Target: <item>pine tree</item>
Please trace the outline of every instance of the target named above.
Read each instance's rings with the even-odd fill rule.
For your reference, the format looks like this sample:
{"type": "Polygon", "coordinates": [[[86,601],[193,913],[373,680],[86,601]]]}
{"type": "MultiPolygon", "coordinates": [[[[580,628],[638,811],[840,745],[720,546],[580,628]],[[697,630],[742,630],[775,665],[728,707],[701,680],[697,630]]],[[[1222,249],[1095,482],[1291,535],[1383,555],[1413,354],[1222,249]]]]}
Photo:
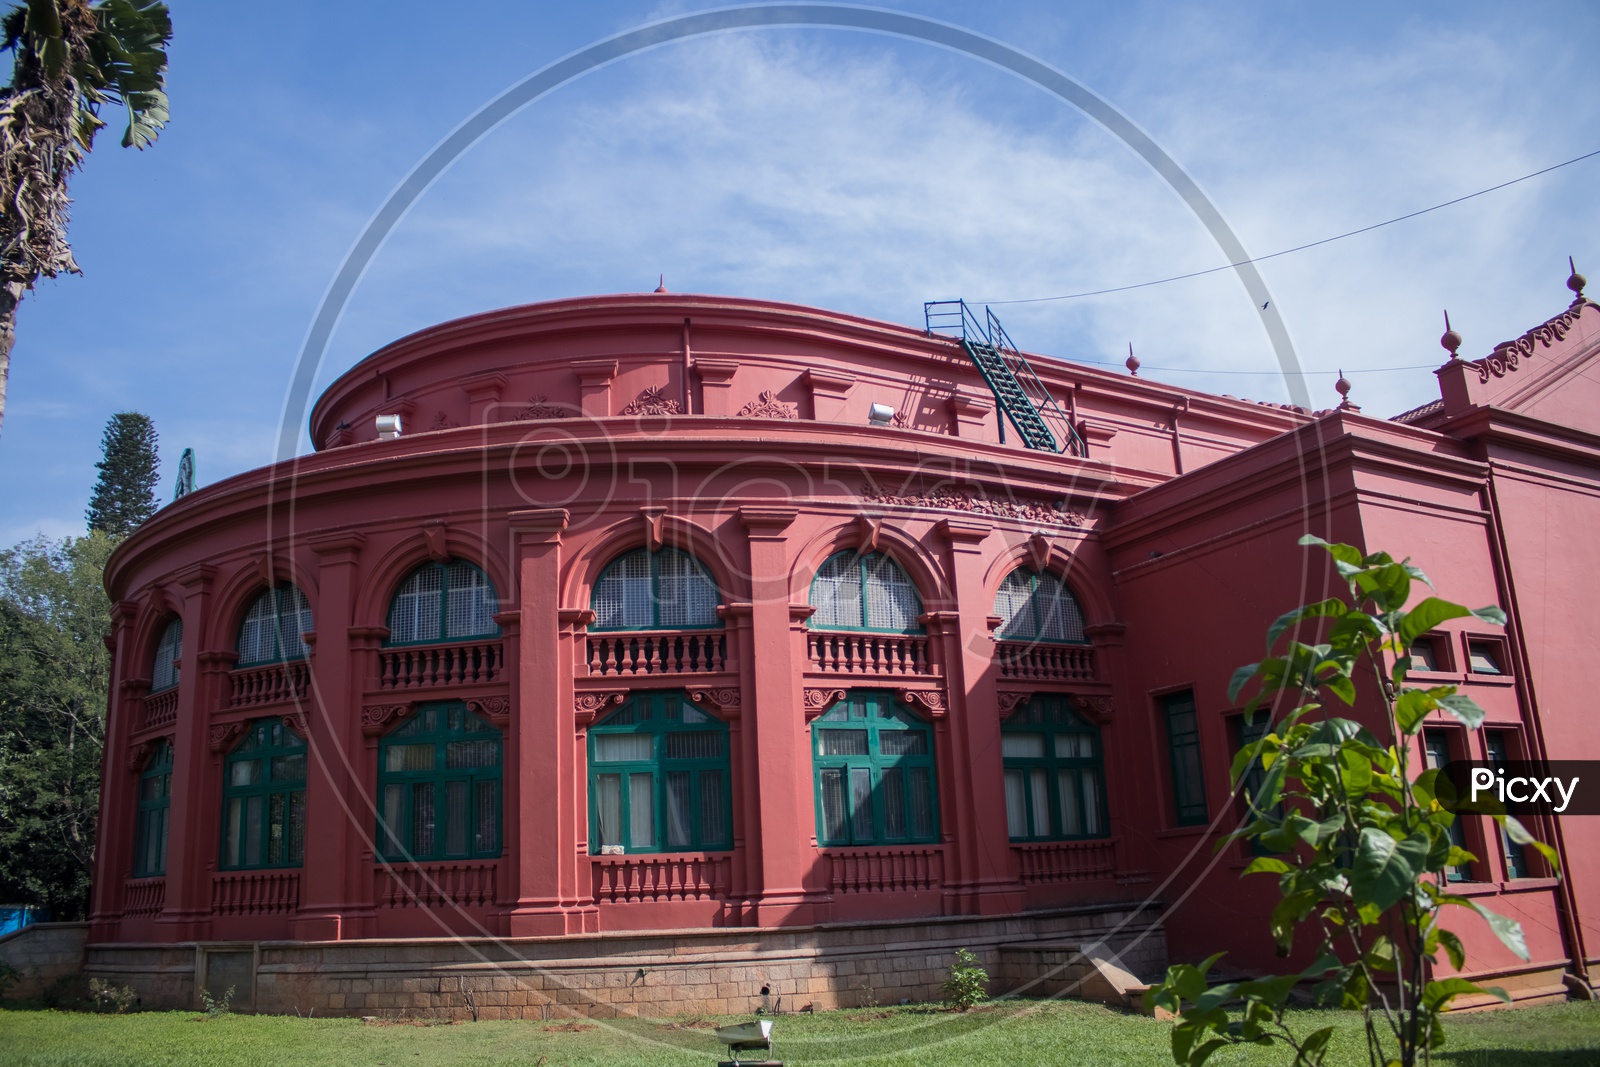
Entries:
{"type": "Polygon", "coordinates": [[[100,472],[86,514],[89,530],[100,530],[117,540],[125,537],[157,510],[158,504],[154,490],[158,479],[157,435],[150,417],[136,412],[121,412],[111,416],[102,438],[103,459],[95,465],[100,472]]]}

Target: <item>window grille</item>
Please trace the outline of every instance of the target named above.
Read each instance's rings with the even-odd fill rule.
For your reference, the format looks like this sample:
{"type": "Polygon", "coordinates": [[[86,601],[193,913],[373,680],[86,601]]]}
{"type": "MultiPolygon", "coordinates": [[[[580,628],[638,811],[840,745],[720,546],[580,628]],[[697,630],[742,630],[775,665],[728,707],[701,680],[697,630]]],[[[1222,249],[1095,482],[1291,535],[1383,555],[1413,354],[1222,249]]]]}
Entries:
{"type": "Polygon", "coordinates": [[[498,603],[496,591],[487,577],[479,568],[463,560],[453,560],[446,563],[430,562],[413,571],[401,586],[391,602],[388,618],[389,645],[400,645],[463,640],[476,637],[498,636],[500,632],[493,619],[498,603]]]}
{"type": "Polygon", "coordinates": [[[809,624],[816,629],[851,629],[903,633],[922,632],[917,619],[923,613],[920,597],[914,585],[898,564],[883,553],[844,551],[829,557],[819,568],[811,587],[810,601],[815,610],[809,624]]]}
{"type": "Polygon", "coordinates": [[[996,595],[995,613],[1003,620],[998,634],[1002,640],[1030,640],[1067,643],[1086,643],[1082,612],[1076,599],[1060,577],[1051,573],[1039,574],[1020,568],[1007,576],[996,595]]]}
{"type": "Polygon", "coordinates": [[[396,861],[494,858],[501,854],[502,801],[501,796],[503,740],[501,732],[456,701],[422,705],[414,716],[394,729],[380,743],[378,785],[379,792],[378,849],[383,858],[396,861]]]}
{"type": "Polygon", "coordinates": [[[628,552],[608,565],[596,582],[592,605],[596,615],[594,630],[698,629],[722,626],[716,611],[721,596],[705,568],[691,555],[668,547],[652,552],[643,548],[628,552]]]}
{"type": "Polygon", "coordinates": [[[173,619],[166,626],[159,640],[152,667],[150,693],[156,693],[175,687],[179,682],[181,650],[183,628],[181,619],[173,619]]]}
{"type": "Polygon", "coordinates": [[[889,693],[855,690],[812,724],[817,836],[822,845],[860,845],[929,842],[938,839],[938,810],[931,727],[910,712],[895,705],[889,693]]]}
{"type": "Polygon", "coordinates": [[[1063,696],[1036,695],[1002,725],[1002,749],[1008,833],[1013,841],[1059,840],[1104,837],[1109,833],[1104,791],[1103,760],[1098,729],[1078,716],[1063,696]]]}
{"type": "Polygon", "coordinates": [[[223,869],[245,869],[300,866],[303,862],[306,806],[306,743],[279,719],[265,719],[250,724],[241,742],[232,750],[225,763],[221,865],[223,869]]]}
{"type": "Polygon", "coordinates": [[[162,740],[157,745],[141,775],[137,805],[135,854],[133,872],[135,877],[161,876],[165,873],[173,764],[173,749],[170,741],[162,740]]]}
{"type": "Polygon", "coordinates": [[[286,584],[263,592],[249,609],[241,626],[238,641],[238,665],[242,666],[304,659],[310,650],[300,636],[314,629],[311,609],[305,594],[293,584],[286,584]]]}
{"type": "Polygon", "coordinates": [[[1178,825],[1202,825],[1208,822],[1209,817],[1204,788],[1198,721],[1193,693],[1186,691],[1167,695],[1164,700],[1176,821],[1178,825]]]}
{"type": "Polygon", "coordinates": [[[729,734],[726,724],[704,713],[675,693],[649,693],[638,695],[589,730],[590,848],[596,854],[723,850],[732,847],[731,830],[729,734]]]}

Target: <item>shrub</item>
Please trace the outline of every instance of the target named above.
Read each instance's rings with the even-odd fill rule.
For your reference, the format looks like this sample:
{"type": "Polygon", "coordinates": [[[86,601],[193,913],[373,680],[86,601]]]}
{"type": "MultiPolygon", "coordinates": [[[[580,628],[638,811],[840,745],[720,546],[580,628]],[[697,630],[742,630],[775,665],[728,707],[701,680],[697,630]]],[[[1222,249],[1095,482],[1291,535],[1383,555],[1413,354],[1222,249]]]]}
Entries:
{"type": "Polygon", "coordinates": [[[220,998],[214,998],[209,989],[201,988],[199,994],[206,1016],[210,1018],[217,1018],[231,1013],[231,1001],[235,994],[236,987],[230,985],[220,998]]]}
{"type": "Polygon", "coordinates": [[[960,1011],[967,1011],[981,1001],[988,999],[987,985],[989,977],[976,955],[968,949],[962,948],[957,950],[954,964],[942,987],[947,1004],[960,1011]]]}

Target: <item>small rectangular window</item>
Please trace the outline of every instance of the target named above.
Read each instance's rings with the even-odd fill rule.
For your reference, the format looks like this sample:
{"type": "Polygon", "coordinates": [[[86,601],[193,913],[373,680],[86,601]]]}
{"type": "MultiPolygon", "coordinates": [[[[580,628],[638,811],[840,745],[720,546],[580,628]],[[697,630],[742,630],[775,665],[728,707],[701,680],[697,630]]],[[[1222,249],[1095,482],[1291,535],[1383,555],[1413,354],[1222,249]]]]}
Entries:
{"type": "MultiPolygon", "coordinates": [[[[1423,733],[1424,755],[1427,769],[1443,769],[1451,760],[1450,732],[1442,729],[1425,729],[1423,733]]],[[[1463,815],[1457,814],[1451,823],[1448,832],[1452,844],[1459,848],[1467,849],[1463,815]]],[[[1459,882],[1470,880],[1470,870],[1464,865],[1450,865],[1445,868],[1446,881],[1459,882]]]]}
{"type": "Polygon", "coordinates": [[[1196,704],[1191,690],[1167,695],[1163,701],[1166,715],[1176,822],[1180,825],[1204,825],[1209,818],[1205,795],[1196,704]]]}
{"type": "Polygon", "coordinates": [[[1440,670],[1436,647],[1434,641],[1430,638],[1421,638],[1412,643],[1409,650],[1409,654],[1412,660],[1412,671],[1433,672],[1440,670]]]}
{"type": "Polygon", "coordinates": [[[1501,660],[1501,651],[1496,642],[1482,641],[1469,641],[1468,646],[1469,667],[1472,673],[1488,675],[1501,675],[1505,673],[1501,660]]]}

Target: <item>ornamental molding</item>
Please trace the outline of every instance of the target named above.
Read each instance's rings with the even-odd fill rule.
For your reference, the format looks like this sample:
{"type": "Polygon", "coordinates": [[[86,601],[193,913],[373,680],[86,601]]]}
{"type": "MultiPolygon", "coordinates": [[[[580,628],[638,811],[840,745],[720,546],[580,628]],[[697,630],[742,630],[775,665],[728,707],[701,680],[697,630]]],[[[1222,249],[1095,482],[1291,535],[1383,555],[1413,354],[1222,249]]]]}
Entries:
{"type": "Polygon", "coordinates": [[[999,692],[997,696],[998,710],[1002,719],[1009,718],[1021,704],[1025,703],[1032,696],[1032,692],[999,692]]]}
{"type": "Polygon", "coordinates": [[[127,767],[130,772],[137,773],[141,771],[153,752],[158,739],[130,746],[127,762],[127,767]]]}
{"type": "Polygon", "coordinates": [[[678,400],[669,398],[664,395],[664,387],[647,387],[638,394],[636,398],[621,410],[621,415],[664,415],[679,414],[681,410],[678,400]]]}
{"type": "Polygon", "coordinates": [[[452,420],[445,411],[441,409],[436,411],[430,430],[438,430],[458,428],[463,424],[458,420],[452,420]]]}
{"type": "Polygon", "coordinates": [[[1517,370],[1521,361],[1532,358],[1536,351],[1535,345],[1547,349],[1561,341],[1578,323],[1584,307],[1600,307],[1587,299],[1580,299],[1561,313],[1527,332],[1517,339],[1500,343],[1493,350],[1490,355],[1479,360],[1465,362],[1479,373],[1480,382],[1487,383],[1492,377],[1502,377],[1517,370]]]}
{"type": "Polygon", "coordinates": [[[1064,501],[1048,505],[1011,500],[996,500],[969,492],[944,490],[931,493],[893,494],[870,484],[863,490],[862,499],[873,504],[968,512],[1006,519],[1013,519],[1046,525],[1082,528],[1088,524],[1087,516],[1066,508],[1064,501]]]}
{"type": "Polygon", "coordinates": [[[762,390],[757,399],[746,404],[737,413],[739,417],[783,419],[784,420],[794,420],[798,418],[797,406],[779,401],[773,390],[762,390]]]}
{"type": "Polygon", "coordinates": [[[309,719],[307,711],[304,707],[298,707],[294,710],[281,716],[283,726],[293,732],[304,740],[309,740],[310,736],[309,727],[309,719]]]}
{"type": "Polygon", "coordinates": [[[467,708],[497,724],[509,723],[511,702],[508,695],[495,695],[465,700],[467,708]]]}
{"type": "Polygon", "coordinates": [[[215,724],[210,727],[208,733],[208,743],[212,752],[221,752],[231,746],[232,742],[242,733],[243,724],[238,722],[233,723],[215,724]]]}
{"type": "Polygon", "coordinates": [[[581,692],[576,694],[574,700],[575,717],[579,725],[588,726],[607,708],[619,705],[627,699],[628,693],[621,691],[606,691],[604,692],[581,692]]]}
{"type": "Polygon", "coordinates": [[[921,705],[930,718],[941,718],[947,713],[948,707],[945,692],[938,690],[908,690],[900,690],[898,695],[902,702],[914,705],[921,705]]]}
{"type": "Polygon", "coordinates": [[[1071,701],[1084,712],[1086,716],[1098,724],[1108,723],[1113,717],[1114,711],[1114,698],[1108,695],[1084,695],[1074,694],[1071,701]]]}
{"type": "Polygon", "coordinates": [[[736,717],[742,709],[742,699],[740,687],[735,686],[704,689],[692,689],[688,691],[689,700],[721,717],[736,717]]]}
{"type": "Polygon", "coordinates": [[[383,733],[395,721],[408,715],[411,707],[409,703],[368,705],[362,707],[361,716],[361,726],[364,734],[373,735],[383,733]]]}
{"type": "Polygon", "coordinates": [[[567,406],[559,402],[550,403],[546,395],[537,394],[529,397],[528,404],[513,415],[513,421],[533,421],[564,418],[568,417],[567,406]]]}
{"type": "Polygon", "coordinates": [[[846,697],[846,690],[839,688],[805,688],[803,695],[804,714],[807,721],[812,720],[825,713],[835,704],[846,697]]]}

